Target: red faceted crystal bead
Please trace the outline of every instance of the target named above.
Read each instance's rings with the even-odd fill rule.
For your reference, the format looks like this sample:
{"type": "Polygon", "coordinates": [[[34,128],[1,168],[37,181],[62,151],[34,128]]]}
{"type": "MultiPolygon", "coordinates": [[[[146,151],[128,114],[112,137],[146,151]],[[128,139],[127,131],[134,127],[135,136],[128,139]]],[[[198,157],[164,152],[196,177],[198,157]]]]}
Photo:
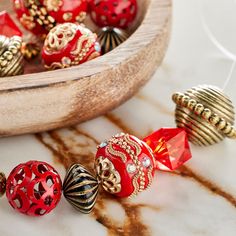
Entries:
{"type": "Polygon", "coordinates": [[[61,180],[59,175],[53,167],[48,164],[44,162],[36,161],[31,161],[19,165],[13,169],[9,176],[7,180],[6,187],[6,195],[11,206],[18,211],[24,214],[32,216],[40,216],[44,215],[48,213],[55,208],[59,201],[60,201],[62,188],[61,180]]]}
{"type": "Polygon", "coordinates": [[[136,195],[140,192],[148,188],[151,184],[154,172],[155,160],[149,147],[145,143],[134,136],[127,134],[118,134],[109,140],[104,142],[99,145],[96,155],[95,167],[97,174],[99,180],[100,180],[103,187],[106,191],[115,195],[119,197],[127,197],[136,195]]]}
{"type": "Polygon", "coordinates": [[[1,13],[0,11],[0,35],[3,35],[7,37],[20,36],[22,36],[22,32],[20,30],[16,25],[9,15],[6,11],[2,11],[1,13]]]}
{"type": "Polygon", "coordinates": [[[90,5],[91,17],[95,24],[99,26],[99,27],[103,27],[107,26],[121,28],[126,28],[132,23],[136,16],[137,12],[137,1],[135,0],[90,0],[90,5]]]}
{"type": "Polygon", "coordinates": [[[154,154],[156,161],[156,168],[162,170],[174,170],[178,168],[191,158],[191,154],[189,145],[187,137],[187,134],[184,129],[178,128],[163,128],[146,137],[143,141],[147,143],[152,150],[154,154]]]}

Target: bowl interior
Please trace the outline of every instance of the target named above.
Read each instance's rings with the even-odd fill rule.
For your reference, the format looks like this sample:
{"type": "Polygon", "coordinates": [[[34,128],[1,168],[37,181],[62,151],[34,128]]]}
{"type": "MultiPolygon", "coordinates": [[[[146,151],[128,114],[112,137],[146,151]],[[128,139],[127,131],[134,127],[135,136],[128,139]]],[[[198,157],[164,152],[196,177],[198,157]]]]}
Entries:
{"type": "MultiPolygon", "coordinates": [[[[28,31],[24,29],[18,20],[12,6],[12,2],[8,0],[4,0],[1,2],[0,11],[6,10],[9,14],[10,14],[14,21],[24,34],[23,39],[27,42],[37,42],[41,47],[43,46],[43,42],[41,41],[36,37],[28,31]]],[[[149,0],[138,0],[138,13],[136,18],[132,25],[127,30],[130,35],[140,26],[148,8],[149,0]]],[[[33,60],[29,61],[30,62],[25,61],[25,69],[24,74],[38,73],[41,72],[46,71],[43,65],[43,63],[41,59],[41,55],[38,56],[38,57],[33,60]]],[[[96,32],[98,29],[95,24],[91,21],[89,14],[83,24],[94,32],[96,32]]],[[[99,60],[99,58],[97,58],[93,60],[99,60]]]]}

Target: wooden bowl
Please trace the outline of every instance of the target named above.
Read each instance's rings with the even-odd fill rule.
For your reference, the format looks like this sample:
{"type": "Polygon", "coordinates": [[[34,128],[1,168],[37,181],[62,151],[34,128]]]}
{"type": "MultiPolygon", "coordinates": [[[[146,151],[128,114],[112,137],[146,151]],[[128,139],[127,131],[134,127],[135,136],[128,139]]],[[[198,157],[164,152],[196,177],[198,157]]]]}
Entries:
{"type": "MultiPolygon", "coordinates": [[[[19,76],[0,78],[0,136],[6,136],[44,131],[66,126],[85,121],[105,113],[113,109],[134,95],[151,77],[157,68],[161,63],[167,48],[170,33],[171,19],[171,0],[142,0],[141,3],[139,21],[136,22],[134,33],[122,44],[118,48],[103,56],[78,66],[64,69],[46,72],[31,73],[19,76]]],[[[1,0],[0,10],[6,10],[11,11],[11,4],[9,0],[1,0]]],[[[27,73],[32,71],[29,69],[27,73]]]]}

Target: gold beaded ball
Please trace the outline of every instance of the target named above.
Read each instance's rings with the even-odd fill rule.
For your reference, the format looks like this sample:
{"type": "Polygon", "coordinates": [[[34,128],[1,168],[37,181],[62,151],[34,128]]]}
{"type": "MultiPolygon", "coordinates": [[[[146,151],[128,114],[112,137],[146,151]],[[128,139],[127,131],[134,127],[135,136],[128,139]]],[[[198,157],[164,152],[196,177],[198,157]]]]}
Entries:
{"type": "Polygon", "coordinates": [[[10,38],[1,35],[0,38],[0,77],[11,76],[22,74],[23,74],[23,67],[24,69],[23,60],[23,56],[21,52],[22,39],[18,36],[14,36],[10,38]]]}
{"type": "Polygon", "coordinates": [[[175,117],[177,126],[185,129],[188,134],[189,140],[193,143],[197,145],[204,146],[212,145],[217,143],[221,141],[226,137],[231,138],[236,138],[236,132],[233,126],[235,118],[234,108],[232,103],[230,99],[218,88],[214,86],[208,85],[199,85],[201,86],[194,87],[188,90],[184,93],[174,93],[172,99],[176,104],[175,117]]]}

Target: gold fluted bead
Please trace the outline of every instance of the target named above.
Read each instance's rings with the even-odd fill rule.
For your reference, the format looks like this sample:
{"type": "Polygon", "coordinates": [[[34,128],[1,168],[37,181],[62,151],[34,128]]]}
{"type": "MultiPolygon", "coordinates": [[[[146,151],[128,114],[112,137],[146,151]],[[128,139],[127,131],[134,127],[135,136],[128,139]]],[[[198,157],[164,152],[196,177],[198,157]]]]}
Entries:
{"type": "Polygon", "coordinates": [[[0,197],[1,197],[5,194],[6,188],[6,178],[4,173],[0,172],[0,197]]]}
{"type": "Polygon", "coordinates": [[[175,117],[177,126],[180,127],[185,128],[188,134],[189,140],[195,144],[202,146],[212,145],[221,141],[226,137],[232,138],[236,138],[236,132],[233,126],[235,118],[234,108],[232,103],[230,99],[218,88],[214,86],[208,85],[199,85],[201,86],[194,87],[188,90],[184,93],[177,93],[173,94],[172,98],[176,105],[175,117]]]}
{"type": "Polygon", "coordinates": [[[98,40],[101,46],[102,52],[103,54],[107,53],[117,47],[127,39],[129,35],[128,34],[127,32],[123,30],[118,28],[109,27],[105,27],[101,29],[100,29],[98,33],[98,40]]]}

